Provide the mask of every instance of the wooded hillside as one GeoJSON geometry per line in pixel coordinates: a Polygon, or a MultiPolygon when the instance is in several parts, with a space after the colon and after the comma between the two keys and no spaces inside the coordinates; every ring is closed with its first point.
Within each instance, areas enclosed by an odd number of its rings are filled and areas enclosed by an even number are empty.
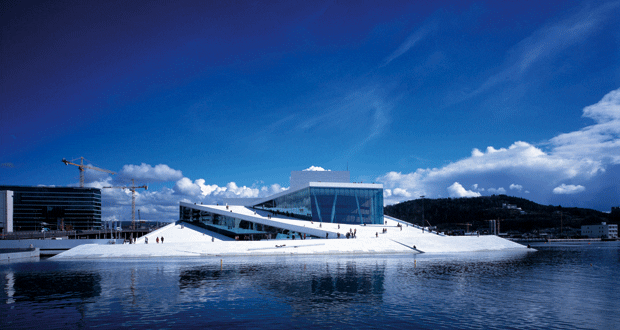
{"type": "Polygon", "coordinates": [[[482,197],[466,198],[418,199],[384,207],[384,214],[416,224],[422,224],[422,211],[424,207],[424,217],[432,226],[436,226],[442,231],[465,229],[468,222],[470,231],[485,230],[490,226],[488,220],[501,220],[500,228],[502,232],[511,231],[517,231],[524,233],[552,228],[575,229],[580,229],[582,225],[598,224],[602,222],[617,223],[610,216],[610,214],[591,209],[575,208],[565,208],[561,206],[541,205],[526,199],[504,195],[495,195],[482,197]]]}

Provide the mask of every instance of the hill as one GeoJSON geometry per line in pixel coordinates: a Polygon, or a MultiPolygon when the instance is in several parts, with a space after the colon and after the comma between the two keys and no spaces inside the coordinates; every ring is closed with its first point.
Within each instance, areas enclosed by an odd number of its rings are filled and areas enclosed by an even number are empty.
{"type": "Polygon", "coordinates": [[[426,225],[436,226],[441,231],[467,230],[469,224],[469,230],[484,232],[489,229],[489,220],[500,220],[500,232],[537,233],[541,231],[554,231],[572,236],[577,235],[582,225],[589,225],[603,222],[618,223],[614,221],[610,222],[610,214],[595,210],[580,208],[565,208],[561,206],[541,205],[526,199],[504,195],[494,195],[470,198],[418,199],[384,207],[384,214],[391,216],[416,224],[422,224],[422,213],[424,208],[424,218],[427,222],[426,225]]]}

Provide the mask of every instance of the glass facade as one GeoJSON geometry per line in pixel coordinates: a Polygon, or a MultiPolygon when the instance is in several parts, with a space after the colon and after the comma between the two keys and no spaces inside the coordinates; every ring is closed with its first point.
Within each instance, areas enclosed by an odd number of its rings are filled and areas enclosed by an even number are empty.
{"type": "MultiPolygon", "coordinates": [[[[290,239],[294,236],[300,238],[304,234],[288,230],[245,220],[240,219],[226,215],[218,214],[196,208],[188,207],[180,204],[180,220],[195,224],[222,235],[239,240],[285,239],[290,239]]],[[[312,238],[307,235],[306,238],[312,238]]]]}
{"type": "Polygon", "coordinates": [[[312,220],[312,203],[308,187],[295,192],[281,196],[260,204],[254,206],[254,208],[271,211],[271,212],[305,220],[312,220]]]}
{"type": "Polygon", "coordinates": [[[255,208],[262,209],[304,220],[310,220],[318,222],[353,224],[383,224],[383,189],[375,188],[308,187],[292,193],[281,196],[255,206],[255,208]]]}
{"type": "Polygon", "coordinates": [[[0,190],[13,190],[13,231],[26,231],[39,230],[43,227],[47,227],[53,230],[68,229],[80,230],[101,229],[101,190],[96,188],[45,187],[7,186],[0,186],[0,190]]]}

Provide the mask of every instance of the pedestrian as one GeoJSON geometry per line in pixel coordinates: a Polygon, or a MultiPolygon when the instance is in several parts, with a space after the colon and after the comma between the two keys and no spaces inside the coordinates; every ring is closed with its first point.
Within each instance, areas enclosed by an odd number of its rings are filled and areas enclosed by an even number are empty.
{"type": "Polygon", "coordinates": [[[376,232],[376,236],[378,239],[378,232],[376,232]]]}
{"type": "Polygon", "coordinates": [[[326,239],[328,239],[328,233],[326,233],[326,239]]]}
{"type": "Polygon", "coordinates": [[[162,245],[164,242],[164,238],[162,235],[161,240],[162,245]]]}
{"type": "Polygon", "coordinates": [[[145,237],[145,244],[148,244],[148,237],[145,237]]]}
{"type": "Polygon", "coordinates": [[[159,237],[156,237],[156,242],[158,245],[159,241],[159,237]]]}

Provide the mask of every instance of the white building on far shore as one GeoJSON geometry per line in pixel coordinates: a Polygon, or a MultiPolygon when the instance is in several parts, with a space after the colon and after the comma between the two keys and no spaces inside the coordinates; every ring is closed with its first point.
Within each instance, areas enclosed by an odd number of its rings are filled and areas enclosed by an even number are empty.
{"type": "Polygon", "coordinates": [[[603,222],[599,225],[586,225],[581,227],[582,236],[586,236],[590,238],[618,238],[618,224],[608,224],[605,222],[603,222]]]}
{"type": "Polygon", "coordinates": [[[0,233],[4,234],[13,232],[13,191],[7,190],[0,190],[0,233]]]}

